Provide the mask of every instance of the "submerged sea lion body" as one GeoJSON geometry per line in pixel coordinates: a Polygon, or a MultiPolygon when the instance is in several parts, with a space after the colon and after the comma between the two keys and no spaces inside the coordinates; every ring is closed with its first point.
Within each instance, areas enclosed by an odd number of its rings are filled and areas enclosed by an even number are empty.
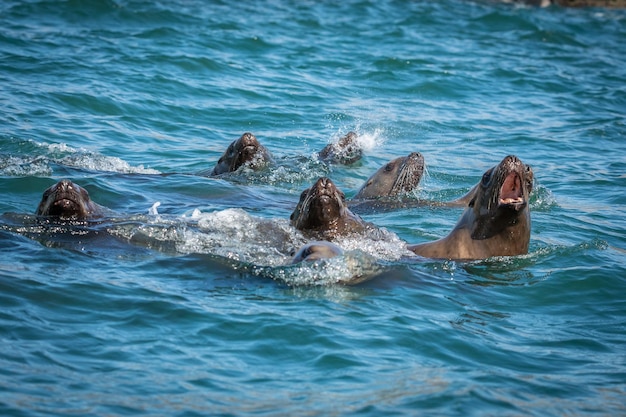
{"type": "Polygon", "coordinates": [[[103,208],[96,203],[92,202],[87,191],[83,188],[69,180],[64,179],[44,191],[41,201],[36,211],[36,215],[56,217],[63,219],[82,220],[99,217],[103,215],[103,208]]]}
{"type": "Polygon", "coordinates": [[[302,246],[294,256],[291,263],[296,263],[304,261],[309,262],[323,259],[327,259],[342,255],[345,252],[339,246],[327,241],[314,241],[302,246]]]}
{"type": "MultiPolygon", "coordinates": [[[[211,172],[209,176],[215,176],[236,171],[245,164],[255,171],[262,168],[272,161],[272,157],[268,150],[264,147],[252,133],[246,132],[238,139],[232,142],[218,161],[216,165],[211,172]]],[[[204,173],[200,173],[202,176],[204,173]]]]}
{"type": "Polygon", "coordinates": [[[428,243],[409,245],[408,249],[423,257],[445,259],[483,259],[494,256],[512,256],[528,253],[531,221],[528,200],[533,185],[533,173],[531,167],[526,165],[515,156],[507,156],[496,166],[485,172],[480,183],[470,191],[471,200],[453,230],[444,238],[428,243]]]}
{"type": "Polygon", "coordinates": [[[340,191],[328,177],[320,177],[313,186],[303,191],[296,207],[290,217],[291,224],[306,235],[324,240],[331,240],[335,237],[352,233],[358,233],[364,231],[370,227],[369,223],[365,222],[357,215],[351,212],[346,205],[344,193],[340,191]]]}
{"type": "Polygon", "coordinates": [[[351,131],[334,143],[331,143],[324,147],[318,154],[319,159],[328,163],[337,163],[347,165],[353,164],[362,158],[362,148],[358,141],[358,137],[356,133],[351,131]]]}

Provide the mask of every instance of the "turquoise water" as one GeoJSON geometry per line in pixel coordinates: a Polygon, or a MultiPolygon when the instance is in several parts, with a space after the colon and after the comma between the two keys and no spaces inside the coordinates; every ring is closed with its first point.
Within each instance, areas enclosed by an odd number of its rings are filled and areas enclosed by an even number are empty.
{"type": "Polygon", "coordinates": [[[451,1],[239,2],[59,1],[30,0],[0,3],[0,192],[0,415],[185,415],[625,415],[626,388],[626,14],[623,10],[535,8],[489,2],[451,1]],[[417,207],[363,215],[387,231],[385,239],[341,242],[363,267],[379,275],[354,287],[335,284],[351,274],[354,262],[342,257],[324,267],[286,267],[286,252],[304,241],[287,223],[302,190],[322,175],[328,175],[350,197],[382,163],[415,150],[423,153],[428,170],[415,197],[443,202],[463,194],[507,154],[514,154],[534,168],[536,183],[531,202],[532,230],[529,255],[470,262],[407,259],[403,245],[445,236],[461,214],[457,208],[417,207]],[[40,225],[32,217],[44,189],[63,178],[70,178],[116,214],[104,221],[75,225],[40,225]],[[252,131],[277,159],[273,170],[214,179],[192,174],[212,167],[229,143],[246,131],[252,131]],[[366,153],[354,166],[324,166],[313,154],[349,130],[357,131],[366,153]]]}

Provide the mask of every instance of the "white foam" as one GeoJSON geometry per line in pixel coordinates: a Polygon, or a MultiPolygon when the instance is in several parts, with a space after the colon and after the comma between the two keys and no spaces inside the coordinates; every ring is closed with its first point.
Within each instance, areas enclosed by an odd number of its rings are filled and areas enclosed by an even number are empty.
{"type": "Polygon", "coordinates": [[[352,285],[365,281],[372,278],[383,271],[384,267],[372,257],[359,251],[351,251],[337,257],[310,262],[302,262],[297,264],[281,266],[270,268],[260,266],[252,269],[252,273],[283,282],[291,286],[305,286],[352,285]]]}
{"type": "Polygon", "coordinates": [[[350,235],[337,238],[335,243],[343,249],[347,251],[352,251],[359,250],[375,258],[387,261],[395,261],[413,255],[406,247],[406,242],[401,239],[394,233],[382,228],[372,230],[365,234],[350,235]]]}
{"type": "Polygon", "coordinates": [[[344,249],[344,254],[331,259],[291,264],[292,256],[307,241],[299,231],[292,227],[287,219],[254,217],[239,207],[204,213],[199,208],[184,216],[174,218],[154,216],[158,202],[152,206],[154,213],[135,217],[131,223],[127,221],[113,228],[112,233],[151,248],[184,254],[201,253],[221,257],[235,268],[240,268],[256,275],[269,277],[293,286],[311,285],[353,284],[369,279],[382,271],[381,262],[396,260],[411,254],[398,236],[384,229],[374,229],[366,233],[338,239],[334,242],[344,249]]]}
{"type": "Polygon", "coordinates": [[[132,166],[127,162],[117,157],[104,156],[96,153],[88,152],[84,153],[80,152],[78,153],[66,156],[56,161],[57,162],[67,166],[96,171],[102,171],[124,173],[151,174],[160,174],[159,170],[144,168],[143,165],[136,166],[132,166]]]}
{"type": "Polygon", "coordinates": [[[52,175],[52,170],[47,161],[40,158],[8,156],[9,157],[0,157],[0,175],[21,177],[26,176],[48,176],[52,175]]]}
{"type": "Polygon", "coordinates": [[[80,149],[74,148],[64,143],[48,144],[33,142],[37,147],[42,149],[44,154],[36,159],[45,164],[51,162],[81,169],[86,169],[96,171],[101,171],[125,173],[152,174],[161,174],[158,170],[146,168],[142,165],[134,166],[118,157],[107,156],[81,148],[80,149]]]}
{"type": "Polygon", "coordinates": [[[192,219],[196,221],[197,227],[186,229],[184,241],[178,242],[177,249],[183,253],[209,253],[222,256],[242,262],[273,266],[286,264],[291,258],[291,253],[305,242],[302,236],[284,219],[267,219],[251,216],[242,209],[234,208],[207,213],[193,210],[192,219]]]}

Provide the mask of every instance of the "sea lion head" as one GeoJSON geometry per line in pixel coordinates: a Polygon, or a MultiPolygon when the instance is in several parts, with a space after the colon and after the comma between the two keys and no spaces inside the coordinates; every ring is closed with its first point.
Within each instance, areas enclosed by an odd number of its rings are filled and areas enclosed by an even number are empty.
{"type": "Polygon", "coordinates": [[[310,262],[323,259],[327,259],[342,255],[344,252],[340,247],[330,242],[324,241],[314,241],[316,242],[311,242],[301,247],[294,256],[291,263],[296,263],[304,261],[310,262]]]}
{"type": "Polygon", "coordinates": [[[213,170],[211,175],[218,175],[235,171],[245,164],[254,170],[262,168],[270,159],[270,155],[267,150],[252,133],[246,132],[238,139],[232,142],[222,156],[221,156],[213,170]]]}
{"type": "Polygon", "coordinates": [[[527,228],[528,240],[530,235],[530,214],[528,206],[529,196],[533,187],[534,174],[531,167],[523,163],[520,159],[513,155],[508,155],[498,165],[486,171],[480,182],[475,188],[474,195],[467,205],[474,212],[474,220],[471,230],[471,238],[478,240],[487,239],[502,232],[509,227],[518,225],[527,228]]]}
{"type": "Polygon", "coordinates": [[[81,220],[91,217],[95,211],[95,206],[90,199],[88,192],[83,188],[69,180],[64,179],[44,191],[41,201],[37,209],[36,214],[40,216],[52,216],[67,219],[81,220]]]}
{"type": "Polygon", "coordinates": [[[354,198],[357,199],[364,199],[382,197],[390,197],[409,192],[415,189],[419,183],[423,175],[424,169],[424,157],[418,152],[413,152],[405,157],[400,157],[392,160],[376,171],[366,182],[357,193],[354,198]]]}
{"type": "Polygon", "coordinates": [[[342,193],[328,177],[322,177],[317,180],[313,186],[303,191],[300,197],[299,202],[290,217],[292,225],[300,230],[324,230],[333,229],[336,225],[337,221],[346,214],[348,210],[346,206],[345,196],[343,192],[342,193]]]}
{"type": "Polygon", "coordinates": [[[347,134],[334,143],[329,144],[319,152],[319,158],[324,161],[332,163],[337,163],[347,165],[354,163],[362,158],[362,147],[358,142],[356,132],[348,132],[347,134]]]}

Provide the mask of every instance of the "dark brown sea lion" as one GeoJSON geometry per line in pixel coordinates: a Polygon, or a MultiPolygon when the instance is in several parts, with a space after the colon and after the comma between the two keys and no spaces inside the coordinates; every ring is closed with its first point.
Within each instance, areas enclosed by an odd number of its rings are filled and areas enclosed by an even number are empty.
{"type": "Polygon", "coordinates": [[[347,165],[351,164],[361,159],[362,155],[362,148],[357,139],[358,138],[356,133],[351,131],[334,143],[329,144],[322,149],[318,154],[319,159],[328,163],[337,163],[347,165]]]}
{"type": "MultiPolygon", "coordinates": [[[[252,133],[246,132],[238,139],[232,142],[218,161],[216,165],[211,172],[209,176],[213,176],[236,171],[245,164],[255,171],[262,168],[271,162],[272,158],[269,152],[258,140],[252,133]]],[[[203,176],[205,171],[198,174],[203,176]]]]}
{"type": "Polygon", "coordinates": [[[424,157],[418,152],[413,152],[405,157],[400,157],[392,160],[380,168],[371,176],[368,179],[352,199],[354,200],[396,196],[413,191],[419,183],[422,177],[424,170],[424,157]]]}
{"type": "Polygon", "coordinates": [[[445,259],[483,259],[494,256],[512,256],[528,253],[531,222],[528,200],[533,184],[533,172],[531,167],[525,164],[515,156],[507,156],[496,166],[485,172],[480,183],[471,190],[471,199],[457,224],[447,236],[433,242],[409,245],[408,249],[423,257],[445,259]]]}
{"type": "Polygon", "coordinates": [[[64,179],[44,191],[41,201],[36,211],[36,215],[56,217],[63,219],[78,220],[84,220],[103,216],[103,208],[91,200],[87,191],[83,188],[69,180],[64,179]]]}
{"type": "Polygon", "coordinates": [[[330,240],[351,233],[361,233],[372,226],[347,208],[344,193],[338,189],[328,177],[320,177],[313,186],[302,192],[299,202],[290,217],[292,225],[309,237],[325,240],[330,240]]]}
{"type": "Polygon", "coordinates": [[[306,244],[299,249],[292,259],[292,263],[296,263],[304,261],[310,262],[318,260],[332,258],[337,256],[341,256],[344,252],[339,246],[327,241],[315,241],[306,244]]]}

